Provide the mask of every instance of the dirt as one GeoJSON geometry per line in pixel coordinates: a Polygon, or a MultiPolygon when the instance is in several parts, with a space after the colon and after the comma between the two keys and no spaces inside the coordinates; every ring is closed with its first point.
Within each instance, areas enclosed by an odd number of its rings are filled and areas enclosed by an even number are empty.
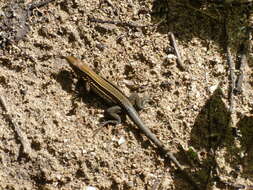
{"type": "Polygon", "coordinates": [[[171,2],[168,7],[164,1],[113,1],[57,0],[41,7],[33,9],[31,14],[25,14],[30,1],[11,1],[0,1],[1,12],[0,55],[0,95],[5,102],[10,118],[9,120],[4,109],[0,109],[0,189],[7,189],[100,189],[191,189],[192,187],[176,168],[141,132],[129,119],[117,126],[110,125],[102,129],[94,136],[95,131],[104,119],[104,110],[108,107],[96,95],[83,92],[82,83],[62,56],[72,55],[80,58],[102,76],[113,82],[125,93],[137,92],[148,99],[145,109],[139,112],[142,120],[152,131],[174,154],[202,189],[242,189],[253,185],[252,127],[253,123],[252,52],[248,55],[248,64],[245,69],[242,93],[234,95],[234,113],[229,112],[229,90],[230,82],[226,51],[226,41],[224,28],[220,18],[228,13],[228,28],[231,39],[231,51],[234,60],[238,48],[246,36],[247,15],[250,6],[240,5],[226,7],[218,4],[195,3],[190,7],[184,5],[183,1],[171,2]],[[169,31],[174,33],[182,59],[185,71],[179,69],[168,35],[169,31]],[[113,21],[125,22],[125,24],[115,24],[91,22],[91,18],[113,21]],[[16,15],[6,17],[6,11],[19,10],[16,15]],[[9,20],[14,17],[24,18],[20,20],[9,20]],[[12,123],[22,132],[17,133],[12,123]],[[13,9],[6,9],[15,6],[13,9]]]}

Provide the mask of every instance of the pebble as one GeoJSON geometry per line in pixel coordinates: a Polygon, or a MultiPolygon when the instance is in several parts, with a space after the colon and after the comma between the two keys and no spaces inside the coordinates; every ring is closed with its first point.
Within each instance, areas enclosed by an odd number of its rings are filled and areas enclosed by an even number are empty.
{"type": "Polygon", "coordinates": [[[118,140],[118,144],[121,145],[125,143],[126,141],[124,137],[122,137],[118,140]]]}

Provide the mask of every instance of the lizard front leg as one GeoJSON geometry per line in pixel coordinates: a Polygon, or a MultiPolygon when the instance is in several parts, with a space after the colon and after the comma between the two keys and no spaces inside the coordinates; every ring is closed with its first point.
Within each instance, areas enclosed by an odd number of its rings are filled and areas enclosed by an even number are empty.
{"type": "Polygon", "coordinates": [[[93,137],[102,129],[107,125],[110,124],[116,125],[121,123],[122,120],[121,117],[124,116],[123,118],[124,120],[126,119],[126,115],[124,114],[123,116],[122,111],[122,110],[120,106],[113,106],[111,107],[106,110],[105,111],[105,116],[106,118],[110,118],[110,120],[105,121],[101,123],[101,126],[94,131],[93,136],[93,137]]]}

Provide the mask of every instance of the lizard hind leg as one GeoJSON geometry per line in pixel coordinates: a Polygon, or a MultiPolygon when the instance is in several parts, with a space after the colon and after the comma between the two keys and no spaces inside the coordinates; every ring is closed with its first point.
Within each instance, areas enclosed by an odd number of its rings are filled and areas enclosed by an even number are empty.
{"type": "Polygon", "coordinates": [[[109,124],[113,124],[115,125],[120,124],[122,120],[121,121],[121,116],[123,116],[122,114],[122,110],[120,106],[113,106],[105,110],[105,117],[111,119],[101,123],[102,126],[109,124]]]}
{"type": "Polygon", "coordinates": [[[122,119],[123,119],[124,122],[126,119],[126,115],[124,114],[123,116],[122,110],[120,106],[114,106],[112,107],[111,107],[106,110],[105,111],[105,116],[106,118],[110,118],[110,120],[105,121],[101,123],[100,127],[95,130],[93,134],[93,137],[102,129],[108,125],[109,124],[111,124],[116,125],[121,123],[122,119]]]}

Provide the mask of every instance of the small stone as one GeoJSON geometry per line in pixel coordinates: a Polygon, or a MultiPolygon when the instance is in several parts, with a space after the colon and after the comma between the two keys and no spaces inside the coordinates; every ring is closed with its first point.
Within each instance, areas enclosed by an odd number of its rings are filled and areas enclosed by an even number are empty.
{"type": "Polygon", "coordinates": [[[85,190],[97,190],[97,188],[92,186],[87,186],[86,185],[85,190]]]}
{"type": "Polygon", "coordinates": [[[198,111],[198,106],[197,105],[193,105],[193,107],[192,107],[194,111],[198,111]]]}
{"type": "Polygon", "coordinates": [[[169,54],[164,58],[169,59],[176,59],[177,57],[177,56],[173,54],[169,54]]]}
{"type": "Polygon", "coordinates": [[[218,88],[219,84],[220,83],[214,85],[209,87],[210,94],[211,93],[212,93],[218,88]]]}
{"type": "Polygon", "coordinates": [[[125,143],[126,141],[124,137],[122,137],[118,140],[118,144],[121,145],[125,143]]]}
{"type": "Polygon", "coordinates": [[[86,149],[82,149],[82,154],[87,154],[87,150],[86,149]]]}

